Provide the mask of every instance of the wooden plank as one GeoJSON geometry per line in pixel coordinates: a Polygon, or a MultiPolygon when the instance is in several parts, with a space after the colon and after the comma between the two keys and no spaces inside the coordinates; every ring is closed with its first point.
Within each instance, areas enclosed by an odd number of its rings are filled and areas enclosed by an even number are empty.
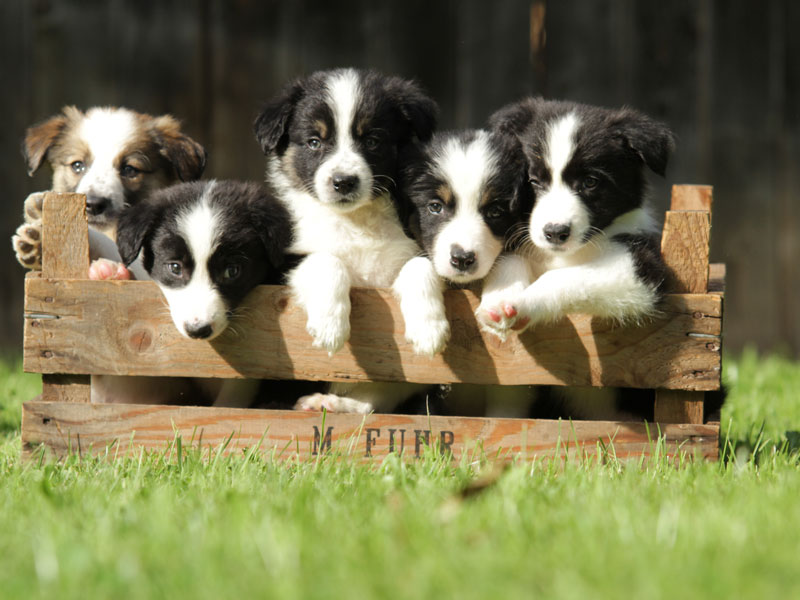
{"type": "MultiPolygon", "coordinates": [[[[392,451],[400,452],[410,460],[422,455],[426,443],[438,444],[438,450],[449,450],[457,461],[463,456],[472,457],[514,458],[595,456],[606,448],[618,458],[627,459],[650,453],[659,434],[658,426],[629,422],[567,422],[542,420],[390,415],[323,414],[314,412],[129,405],[112,405],[29,402],[23,405],[22,432],[23,455],[29,458],[42,443],[60,458],[70,451],[103,455],[108,447],[111,456],[124,456],[141,448],[162,452],[179,435],[184,446],[219,449],[230,439],[226,452],[235,452],[258,446],[265,452],[284,459],[309,459],[327,450],[356,459],[381,461],[392,451]]],[[[679,451],[715,461],[718,455],[718,427],[699,425],[664,425],[659,428],[671,455],[679,451]]]]}
{"type": "Polygon", "coordinates": [[[702,424],[704,412],[704,392],[700,392],[680,390],[656,390],[654,413],[654,419],[661,423],[679,423],[702,424]]]}
{"type": "Polygon", "coordinates": [[[661,252],[670,272],[667,290],[677,293],[705,293],[708,288],[709,264],[710,214],[704,211],[667,211],[663,230],[661,252]]]}
{"type": "Polygon", "coordinates": [[[42,379],[42,400],[50,402],[67,402],[88,403],[91,401],[90,394],[90,377],[87,375],[75,375],[43,374],[42,379]]]}
{"type": "Polygon", "coordinates": [[[707,185],[672,185],[671,202],[670,208],[674,211],[689,210],[694,210],[712,212],[713,196],[713,186],[707,185]]]}
{"type": "Polygon", "coordinates": [[[44,196],[42,218],[42,272],[44,277],[53,278],[86,279],[88,275],[89,257],[88,228],[85,206],[85,196],[81,194],[64,194],[48,193],[44,196]]]}
{"type": "MultiPolygon", "coordinates": [[[[42,245],[42,276],[76,279],[86,279],[88,270],[89,258],[88,227],[85,206],[85,196],[81,194],[65,194],[47,193],[44,198],[42,213],[42,239],[47,241],[42,245]]],[[[86,403],[90,402],[90,378],[84,375],[73,375],[45,374],[42,379],[42,400],[86,403]]],[[[38,335],[37,325],[39,321],[26,319],[24,332],[38,335]]],[[[45,304],[49,304],[52,298],[45,298],[45,304]]],[[[48,356],[48,350],[43,350],[43,357],[48,356]]],[[[26,292],[28,288],[27,281],[36,281],[29,278],[26,282],[26,292]]]]}
{"type": "Polygon", "coordinates": [[[539,327],[503,342],[479,330],[474,315],[479,299],[469,291],[453,290],[446,293],[447,312],[452,326],[452,338],[444,354],[431,358],[414,354],[403,335],[403,318],[389,289],[355,289],[352,293],[352,335],[348,345],[332,357],[311,346],[311,339],[305,330],[305,312],[292,302],[286,287],[262,285],[250,294],[229,330],[211,342],[184,339],[173,326],[159,289],[152,281],[78,281],[31,279],[27,283],[27,322],[23,365],[28,372],[127,375],[241,377],[341,381],[355,380],[524,384],[609,385],[626,387],[710,390],[719,388],[721,311],[720,295],[675,295],[667,297],[662,308],[663,316],[641,326],[623,327],[584,315],[574,315],[553,325],[539,327]]]}

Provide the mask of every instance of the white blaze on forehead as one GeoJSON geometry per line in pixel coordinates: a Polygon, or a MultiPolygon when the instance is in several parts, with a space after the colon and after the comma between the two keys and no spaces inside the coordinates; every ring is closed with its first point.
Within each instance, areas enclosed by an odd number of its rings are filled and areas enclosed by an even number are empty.
{"type": "Polygon", "coordinates": [[[334,119],[334,126],[336,131],[337,147],[352,144],[351,130],[360,95],[359,90],[360,86],[357,72],[348,69],[331,77],[327,85],[330,103],[334,119]]]}
{"type": "Polygon", "coordinates": [[[227,308],[224,300],[214,284],[208,269],[208,263],[218,244],[219,226],[219,214],[210,204],[209,197],[216,184],[213,180],[207,187],[200,200],[188,210],[178,216],[177,223],[177,232],[187,244],[194,265],[189,282],[185,286],[178,288],[161,287],[169,305],[172,318],[179,331],[185,335],[187,326],[199,326],[210,325],[213,331],[211,339],[223,331],[227,325],[227,308]]]}
{"type": "Polygon", "coordinates": [[[551,224],[569,226],[571,235],[566,242],[559,246],[557,250],[562,254],[572,253],[583,244],[583,238],[590,225],[589,213],[578,194],[563,180],[563,173],[572,158],[575,147],[575,134],[580,122],[575,113],[570,113],[549,124],[543,157],[551,178],[549,185],[537,198],[530,219],[530,236],[534,243],[541,248],[549,249],[553,248],[543,232],[544,227],[551,224]]]}
{"type": "Polygon", "coordinates": [[[489,176],[497,170],[497,159],[489,144],[487,132],[481,131],[466,147],[459,139],[451,139],[443,148],[437,160],[440,174],[449,184],[457,199],[456,214],[475,214],[479,208],[481,197],[489,176]]]}
{"type": "Polygon", "coordinates": [[[120,210],[124,204],[124,187],[120,179],[118,168],[114,163],[123,148],[129,144],[137,132],[138,124],[133,113],[124,109],[98,108],[89,111],[79,126],[79,134],[88,146],[91,154],[90,163],[75,192],[94,196],[107,198],[112,201],[113,209],[120,210]]]}
{"type": "Polygon", "coordinates": [[[545,159],[553,177],[553,184],[561,180],[562,173],[572,157],[574,150],[574,137],[578,122],[577,116],[573,113],[570,113],[565,116],[553,122],[549,127],[547,139],[547,144],[545,152],[545,159]]]}
{"type": "Polygon", "coordinates": [[[350,68],[331,76],[327,83],[327,101],[333,114],[335,135],[333,152],[320,163],[314,176],[314,188],[318,201],[333,206],[339,211],[348,212],[360,207],[371,200],[373,181],[371,168],[356,147],[352,134],[352,128],[355,120],[361,93],[358,73],[350,68]],[[335,176],[357,177],[358,183],[345,202],[333,187],[333,180],[335,176]]]}
{"type": "Polygon", "coordinates": [[[80,124],[80,135],[87,142],[96,161],[100,160],[111,163],[121,150],[133,137],[137,131],[138,125],[134,114],[127,110],[106,108],[97,108],[89,111],[80,124]]]}
{"type": "Polygon", "coordinates": [[[497,158],[489,144],[487,133],[482,131],[466,147],[458,138],[449,140],[436,158],[438,173],[447,183],[453,193],[455,205],[454,217],[442,227],[435,239],[432,258],[435,269],[440,276],[461,283],[483,278],[488,272],[503,247],[503,241],[496,238],[486,223],[480,211],[482,198],[488,179],[497,169],[497,158]],[[467,252],[475,252],[474,269],[468,272],[460,271],[450,263],[450,256],[454,245],[467,252]]]}

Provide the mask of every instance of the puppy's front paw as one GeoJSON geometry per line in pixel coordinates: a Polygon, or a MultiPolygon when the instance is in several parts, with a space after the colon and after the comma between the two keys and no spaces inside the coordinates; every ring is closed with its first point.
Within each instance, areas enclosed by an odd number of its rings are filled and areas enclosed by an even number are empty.
{"type": "Polygon", "coordinates": [[[24,218],[26,223],[34,223],[41,222],[43,207],[43,203],[45,192],[36,192],[28,195],[24,203],[24,218]]]}
{"type": "Polygon", "coordinates": [[[522,332],[530,323],[530,317],[520,312],[515,301],[493,296],[483,298],[481,303],[476,312],[476,316],[481,327],[485,331],[505,340],[512,331],[522,332]]]}
{"type": "Polygon", "coordinates": [[[14,249],[17,260],[23,267],[33,270],[41,270],[42,266],[41,233],[42,225],[41,221],[36,222],[24,223],[18,227],[15,233],[12,237],[12,245],[14,249]]]}
{"type": "Polygon", "coordinates": [[[349,338],[350,333],[349,310],[345,310],[341,308],[322,315],[315,315],[309,314],[306,329],[313,339],[312,346],[326,350],[331,356],[341,349],[349,338]]]}
{"type": "Polygon", "coordinates": [[[130,280],[134,278],[131,272],[121,263],[102,258],[94,261],[90,264],[88,275],[89,279],[94,280],[130,280]]]}
{"type": "Polygon", "coordinates": [[[442,316],[441,318],[418,319],[413,322],[406,321],[405,339],[412,344],[414,352],[421,355],[432,356],[443,351],[450,337],[450,325],[446,317],[442,316]]]}

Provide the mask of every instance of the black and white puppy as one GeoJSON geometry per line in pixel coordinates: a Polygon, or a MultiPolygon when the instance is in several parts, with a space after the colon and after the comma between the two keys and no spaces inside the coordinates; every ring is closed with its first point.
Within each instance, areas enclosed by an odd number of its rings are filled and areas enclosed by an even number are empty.
{"type": "MultiPolygon", "coordinates": [[[[255,135],[267,157],[267,180],[292,217],[294,234],[291,252],[305,257],[287,278],[297,301],[307,312],[307,328],[315,346],[335,354],[350,336],[350,286],[393,286],[405,264],[420,252],[416,242],[404,233],[401,204],[395,187],[405,146],[430,139],[436,123],[437,106],[414,82],[370,71],[338,69],[318,72],[289,84],[271,101],[266,104],[254,124],[255,135]]],[[[304,403],[304,408],[368,411],[393,394],[403,396],[402,385],[368,384],[355,386],[333,385],[331,398],[304,403]],[[380,393],[367,392],[381,388],[380,393]]],[[[449,331],[444,313],[438,318],[438,332],[405,332],[417,351],[431,352],[431,345],[441,344],[442,330],[449,331]]],[[[395,286],[405,313],[419,309],[419,300],[404,295],[401,287],[395,286]]]]}
{"type": "MultiPolygon", "coordinates": [[[[404,192],[410,200],[412,208],[409,227],[424,248],[424,257],[416,258],[413,274],[409,270],[405,283],[411,289],[426,288],[425,279],[437,279],[440,286],[477,287],[498,261],[504,261],[503,253],[512,250],[519,239],[523,220],[530,212],[532,201],[525,161],[516,138],[479,130],[436,134],[417,160],[409,161],[402,178],[404,192]]],[[[460,384],[453,386],[444,401],[456,412],[472,411],[493,416],[525,416],[530,394],[528,388],[516,386],[477,386],[460,384]]],[[[424,321],[415,326],[421,329],[429,327],[424,321]]],[[[429,302],[442,301],[430,295],[429,302]]],[[[420,312],[416,316],[422,320],[426,313],[420,312]]],[[[429,310],[426,314],[436,314],[437,310],[429,310]]]]}
{"type": "Polygon", "coordinates": [[[536,201],[527,223],[527,237],[515,260],[504,261],[486,281],[478,316],[486,329],[504,338],[511,329],[521,330],[532,324],[556,320],[568,313],[581,312],[625,322],[637,322],[656,313],[666,271],[660,255],[658,225],[646,203],[646,168],[663,177],[675,138],[667,127],[632,109],[614,110],[560,101],[529,98],[501,109],[490,119],[493,130],[519,139],[528,165],[528,176],[536,201]]]}
{"type": "Polygon", "coordinates": [[[479,281],[487,275],[502,251],[511,249],[513,231],[529,211],[532,197],[526,185],[525,162],[515,139],[481,130],[471,130],[455,133],[437,134],[423,150],[421,159],[409,162],[403,177],[404,192],[411,201],[410,229],[420,242],[433,270],[442,280],[463,287],[479,281]]]}
{"type": "Polygon", "coordinates": [[[136,207],[124,211],[119,219],[117,244],[123,263],[128,266],[141,256],[141,264],[148,276],[158,284],[167,301],[174,324],[180,333],[192,339],[213,340],[226,329],[230,316],[246,295],[257,285],[281,283],[286,250],[292,242],[288,212],[269,193],[264,186],[253,183],[212,180],[175,185],[156,192],[136,207]]]}
{"type": "MultiPolygon", "coordinates": [[[[281,283],[286,259],[285,252],[292,240],[289,216],[282,204],[276,201],[262,184],[210,180],[176,185],[160,190],[138,204],[123,211],[117,227],[117,244],[122,262],[132,270],[138,279],[152,279],[157,283],[167,301],[173,322],[181,335],[198,340],[212,340],[224,332],[241,301],[256,285],[281,283]]],[[[202,386],[216,405],[247,406],[255,393],[259,382],[245,380],[205,380],[202,386]]],[[[140,378],[111,377],[92,381],[92,393],[97,402],[129,396],[131,388],[146,387],[137,383],[140,378]]]]}

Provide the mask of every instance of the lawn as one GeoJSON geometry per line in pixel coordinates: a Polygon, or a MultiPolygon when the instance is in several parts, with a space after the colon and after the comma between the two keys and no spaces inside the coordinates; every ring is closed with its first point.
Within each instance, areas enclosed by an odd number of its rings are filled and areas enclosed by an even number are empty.
{"type": "Polygon", "coordinates": [[[256,455],[205,460],[183,451],[180,461],[165,459],[166,452],[111,462],[71,459],[59,465],[19,462],[19,403],[37,393],[37,378],[20,374],[18,361],[0,361],[0,591],[0,598],[533,598],[759,598],[800,596],[800,511],[795,509],[800,493],[800,467],[796,451],[800,427],[800,363],[747,353],[737,359],[726,358],[726,378],[731,390],[722,418],[729,449],[719,463],[688,463],[677,468],[659,461],[648,464],[518,464],[501,473],[494,483],[471,495],[462,491],[486,469],[479,465],[449,464],[435,455],[407,465],[390,458],[380,465],[364,466],[333,460],[305,463],[273,463],[256,455]]]}

